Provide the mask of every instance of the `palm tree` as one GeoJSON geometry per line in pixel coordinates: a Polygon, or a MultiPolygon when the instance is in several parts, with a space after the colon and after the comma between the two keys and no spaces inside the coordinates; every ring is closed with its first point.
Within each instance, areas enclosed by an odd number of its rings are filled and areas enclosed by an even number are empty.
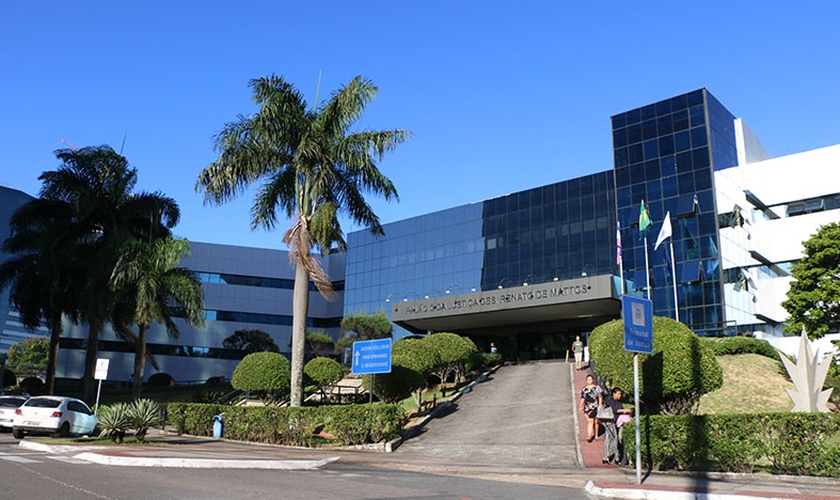
{"type": "Polygon", "coordinates": [[[204,193],[205,202],[220,204],[231,200],[254,183],[261,182],[251,210],[251,227],[274,229],[280,210],[294,222],[282,239],[289,247],[296,269],[293,299],[291,405],[302,405],[302,390],[305,330],[309,298],[308,283],[311,278],[320,293],[328,299],[335,295],[328,277],[310,251],[316,246],[324,253],[335,249],[344,250],[346,246],[338,217],[339,213],[345,214],[355,223],[368,228],[375,234],[384,234],[379,219],[364,198],[365,193],[379,194],[386,200],[398,198],[394,185],[377,167],[385,152],[393,150],[411,135],[407,130],[370,131],[352,132],[351,128],[379,90],[370,81],[358,76],[333,94],[329,100],[309,108],[301,93],[281,77],[274,75],[250,81],[250,86],[260,111],[227,124],[214,139],[220,158],[200,172],[196,188],[204,193]]]}
{"type": "Polygon", "coordinates": [[[78,257],[71,242],[77,239],[73,230],[72,213],[66,204],[46,199],[35,199],[19,207],[10,220],[11,235],[3,242],[2,251],[9,256],[0,266],[0,289],[10,287],[10,298],[15,308],[19,310],[22,325],[32,330],[45,324],[49,331],[49,346],[46,376],[46,389],[48,394],[54,393],[55,374],[61,334],[63,314],[67,314],[72,321],[77,322],[79,318],[77,291],[70,288],[80,283],[79,276],[72,276],[76,269],[74,263],[78,257]]]}
{"type": "Polygon", "coordinates": [[[142,240],[135,240],[124,249],[111,275],[111,288],[134,305],[131,319],[138,327],[134,365],[134,397],[139,398],[143,378],[146,356],[146,334],[152,321],[163,324],[171,337],[178,339],[179,331],[173,317],[173,307],[177,307],[192,326],[204,326],[203,303],[203,291],[200,281],[193,272],[177,266],[182,257],[189,255],[189,241],[179,238],[162,238],[150,243],[142,240]]]}
{"type": "Polygon", "coordinates": [[[168,236],[179,218],[179,210],[175,201],[158,193],[132,193],[137,180],[136,169],[129,167],[126,159],[107,145],[76,150],[64,149],[54,152],[62,164],[57,170],[44,172],[38,178],[43,182],[39,198],[20,207],[13,218],[13,235],[10,249],[17,270],[13,273],[17,296],[22,300],[20,309],[30,315],[41,314],[51,329],[51,358],[57,352],[60,335],[60,311],[87,322],[89,330],[83,384],[84,399],[90,400],[93,392],[93,376],[98,348],[99,333],[112,316],[116,300],[109,287],[110,276],[124,245],[135,239],[154,239],[168,236]],[[27,261],[29,278],[38,273],[38,280],[32,284],[23,280],[27,261]],[[41,286],[40,296],[31,287],[41,286]]]}

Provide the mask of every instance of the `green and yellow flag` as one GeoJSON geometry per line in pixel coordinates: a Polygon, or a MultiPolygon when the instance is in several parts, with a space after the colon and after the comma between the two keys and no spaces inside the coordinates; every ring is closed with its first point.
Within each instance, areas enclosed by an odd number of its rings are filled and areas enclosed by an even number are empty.
{"type": "Polygon", "coordinates": [[[640,209],[639,220],[639,240],[643,239],[646,229],[651,225],[651,221],[643,200],[642,200],[640,209]]]}

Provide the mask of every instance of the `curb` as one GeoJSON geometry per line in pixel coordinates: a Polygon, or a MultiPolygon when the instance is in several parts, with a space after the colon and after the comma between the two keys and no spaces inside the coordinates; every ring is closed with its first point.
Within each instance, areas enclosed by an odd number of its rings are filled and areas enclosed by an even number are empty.
{"type": "Polygon", "coordinates": [[[790,500],[791,496],[763,496],[759,497],[746,495],[728,494],[688,491],[679,491],[673,488],[666,487],[662,489],[624,488],[602,487],[596,486],[593,481],[588,481],[583,489],[588,493],[595,496],[629,500],[747,500],[751,499],[760,500],[790,500]]]}
{"type": "Polygon", "coordinates": [[[220,468],[241,469],[245,468],[258,469],[291,470],[317,470],[331,463],[338,461],[341,457],[334,457],[318,460],[291,459],[283,460],[255,459],[215,459],[193,458],[141,457],[125,456],[118,447],[63,445],[55,446],[31,441],[21,440],[18,446],[24,449],[56,454],[82,452],[72,456],[74,458],[102,465],[181,468],[220,468]]]}
{"type": "Polygon", "coordinates": [[[103,465],[153,467],[182,468],[209,468],[248,469],[299,470],[316,470],[330,463],[337,461],[340,457],[335,457],[319,460],[266,460],[254,459],[248,460],[226,459],[196,459],[152,457],[147,458],[118,456],[89,452],[85,452],[74,456],[74,458],[103,465]]]}

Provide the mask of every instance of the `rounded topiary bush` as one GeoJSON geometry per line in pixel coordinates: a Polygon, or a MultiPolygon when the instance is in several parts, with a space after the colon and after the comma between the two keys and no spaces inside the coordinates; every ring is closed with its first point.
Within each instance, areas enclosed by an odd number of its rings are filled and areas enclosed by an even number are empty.
{"type": "Polygon", "coordinates": [[[168,386],[172,384],[174,380],[172,376],[167,373],[163,372],[158,372],[150,376],[148,380],[148,385],[154,387],[159,387],[168,386]]]}
{"type": "Polygon", "coordinates": [[[319,388],[324,393],[326,389],[342,380],[344,376],[344,371],[340,363],[331,358],[322,357],[318,357],[309,361],[304,368],[304,373],[309,380],[319,388]]]}
{"type": "MultiPolygon", "coordinates": [[[[721,387],[724,373],[711,348],[694,334],[686,325],[665,317],[653,317],[653,351],[651,355],[640,354],[640,398],[652,413],[685,414],[694,410],[701,395],[721,387]]],[[[629,394],[633,388],[633,353],[624,350],[624,326],[622,320],[613,320],[594,329],[589,337],[589,349],[597,374],[604,378],[611,387],[619,387],[629,394]]]]}
{"type": "Polygon", "coordinates": [[[231,384],[235,389],[253,393],[268,403],[278,402],[288,394],[290,387],[290,362],[286,357],[278,353],[270,352],[257,352],[245,356],[236,367],[231,380],[231,384]]]}
{"type": "Polygon", "coordinates": [[[20,381],[19,385],[21,390],[31,395],[43,395],[46,391],[46,387],[44,381],[37,377],[27,377],[20,381]]]}
{"type": "Polygon", "coordinates": [[[16,374],[12,371],[6,368],[4,368],[2,383],[2,387],[11,387],[16,385],[17,381],[16,374]]]}
{"type": "MultiPolygon", "coordinates": [[[[425,386],[425,378],[423,374],[406,365],[412,364],[404,356],[396,355],[392,357],[391,373],[379,374],[374,377],[373,392],[379,400],[388,403],[400,401],[411,396],[413,392],[425,386]]],[[[365,376],[364,384],[369,387],[370,382],[370,376],[365,376]]]]}

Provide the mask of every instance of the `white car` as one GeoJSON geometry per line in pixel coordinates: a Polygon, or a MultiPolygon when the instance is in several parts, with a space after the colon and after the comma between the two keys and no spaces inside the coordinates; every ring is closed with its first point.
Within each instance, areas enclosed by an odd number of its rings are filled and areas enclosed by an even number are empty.
{"type": "Polygon", "coordinates": [[[0,397],[0,430],[7,429],[12,429],[13,425],[13,419],[15,414],[15,410],[27,400],[27,397],[15,395],[4,395],[0,397]]]}
{"type": "Polygon", "coordinates": [[[92,410],[82,401],[74,398],[57,396],[39,396],[29,398],[26,402],[15,410],[15,416],[13,422],[13,436],[18,439],[23,438],[25,434],[51,434],[57,437],[66,437],[70,435],[91,435],[99,421],[92,410]]]}

